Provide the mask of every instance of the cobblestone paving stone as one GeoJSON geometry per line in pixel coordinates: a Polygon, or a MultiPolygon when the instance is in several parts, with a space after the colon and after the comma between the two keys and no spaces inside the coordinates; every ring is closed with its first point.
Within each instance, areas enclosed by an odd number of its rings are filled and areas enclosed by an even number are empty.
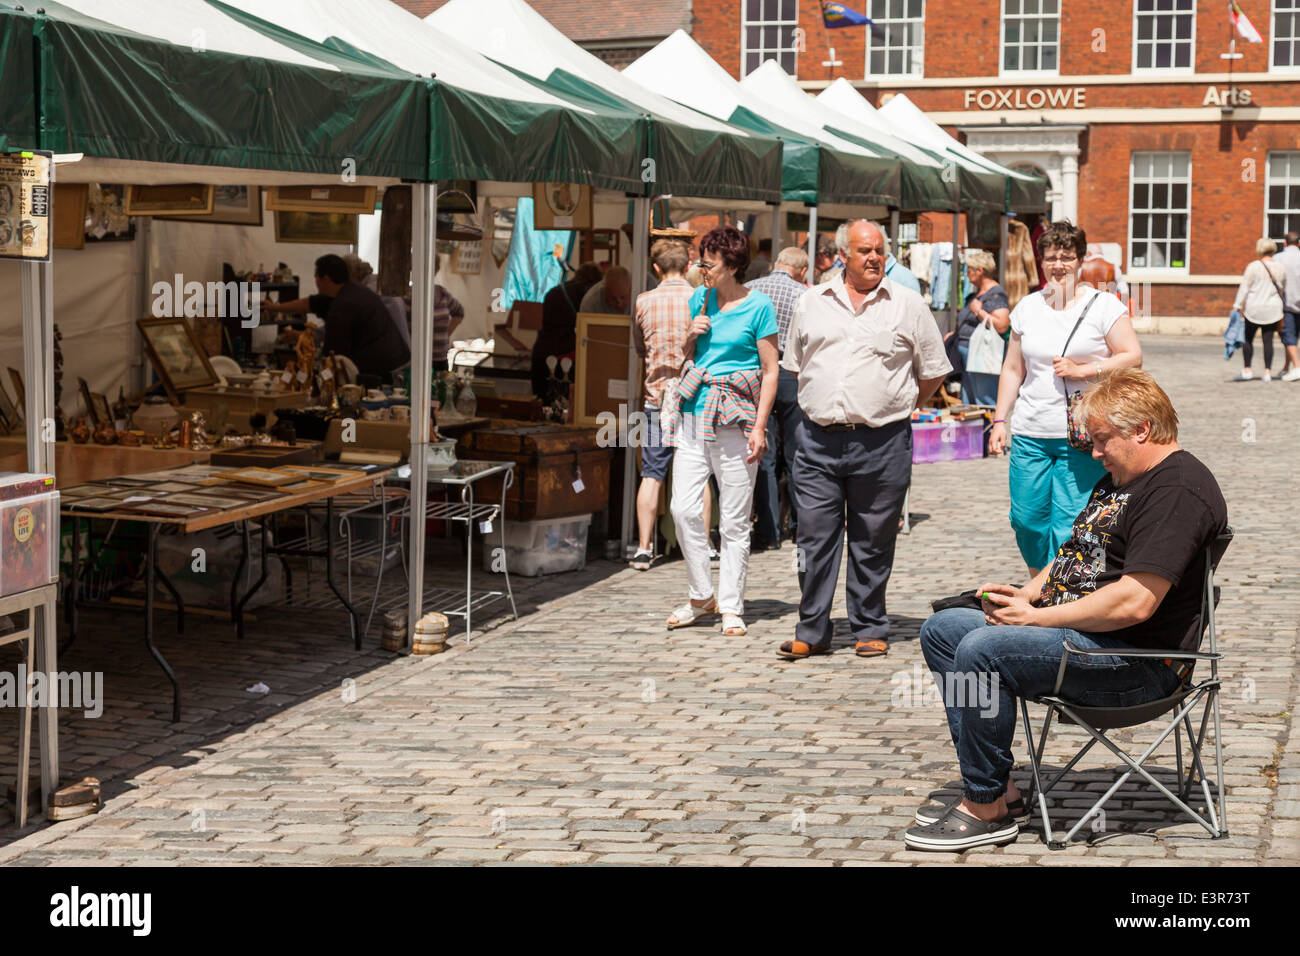
{"type": "MultiPolygon", "coordinates": [[[[433,659],[397,658],[372,648],[354,655],[337,616],[261,610],[241,645],[224,622],[195,621],[181,638],[164,625],[161,643],[186,685],[185,721],[169,724],[169,696],[140,645],[138,616],[88,613],[80,644],[64,657],[64,668],[106,671],[107,705],[98,721],[63,713],[64,777],[93,772],[105,780],[107,804],[98,816],[18,831],[0,818],[0,862],[31,866],[230,863],[361,864],[909,865],[916,864],[1087,866],[1294,864],[1300,861],[1300,732],[1295,728],[1300,552],[1288,508],[1300,489],[1300,387],[1281,382],[1232,384],[1216,338],[1147,337],[1146,360],[1181,412],[1183,445],[1211,465],[1223,486],[1238,535],[1220,570],[1224,744],[1231,837],[1216,842],[1133,783],[1106,810],[1107,839],[1052,853],[1032,828],[1010,846],[953,854],[910,852],[899,839],[917,806],[958,783],[955,757],[915,639],[931,600],[990,577],[1020,580],[1024,576],[1007,520],[1006,462],[1000,459],[918,466],[913,473],[913,534],[901,539],[890,594],[893,645],[884,659],[855,658],[839,598],[834,654],[794,664],[778,661],[772,652],[791,632],[798,604],[790,545],[753,557],[747,595],[748,637],[724,640],[715,626],[667,632],[662,619],[684,594],[684,570],[675,560],[640,575],[611,562],[595,562],[582,572],[519,583],[520,620],[497,618],[484,635],[433,659]],[[262,678],[272,694],[254,698],[243,689],[262,678]],[[344,678],[355,679],[355,701],[340,691],[344,678]]],[[[1056,809],[1068,824],[1109,784],[1113,757],[1090,757],[1056,809]]],[[[16,720],[10,710],[0,721],[0,770],[11,781],[16,720]]],[[[1060,766],[1083,738],[1067,728],[1048,746],[1047,764],[1060,766]]],[[[1138,747],[1153,736],[1139,729],[1115,737],[1138,747]]]]}

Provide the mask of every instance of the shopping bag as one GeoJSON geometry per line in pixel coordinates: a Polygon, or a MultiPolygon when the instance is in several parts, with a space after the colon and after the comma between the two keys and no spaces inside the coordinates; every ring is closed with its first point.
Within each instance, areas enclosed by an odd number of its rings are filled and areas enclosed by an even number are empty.
{"type": "Polygon", "coordinates": [[[1004,357],[1005,343],[988,321],[981,321],[971,334],[965,366],[966,372],[1000,375],[1004,357]]]}

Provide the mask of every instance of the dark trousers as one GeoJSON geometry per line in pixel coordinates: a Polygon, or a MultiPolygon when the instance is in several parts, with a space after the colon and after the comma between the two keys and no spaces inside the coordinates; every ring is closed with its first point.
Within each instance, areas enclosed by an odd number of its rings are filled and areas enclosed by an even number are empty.
{"type": "Polygon", "coordinates": [[[783,368],[779,372],[777,395],[767,425],[768,451],[760,462],[755,491],[756,531],[758,538],[767,543],[777,543],[780,536],[780,506],[777,469],[778,459],[782,460],[787,478],[787,493],[790,505],[790,524],[797,524],[796,484],[793,479],[793,465],[797,444],[796,429],[803,416],[797,398],[797,375],[783,368]]]}
{"type": "Polygon", "coordinates": [[[851,631],[856,640],[884,639],[890,632],[885,605],[886,586],[892,569],[899,519],[910,480],[912,460],[912,433],[907,419],[875,429],[861,428],[850,431],[828,431],[806,418],[799,428],[793,479],[799,490],[798,556],[802,592],[796,638],[812,645],[829,643],[832,632],[830,617],[847,528],[849,561],[846,578],[846,602],[851,631]]]}

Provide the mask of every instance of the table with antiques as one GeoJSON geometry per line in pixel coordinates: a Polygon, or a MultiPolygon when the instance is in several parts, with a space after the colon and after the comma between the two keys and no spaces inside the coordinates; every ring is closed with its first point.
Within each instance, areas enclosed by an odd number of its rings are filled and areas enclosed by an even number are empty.
{"type": "MultiPolygon", "coordinates": [[[[361,633],[356,609],[333,581],[334,502],[339,496],[379,491],[389,469],[361,466],[350,468],[288,465],[273,469],[191,465],[185,468],[115,478],[62,490],[61,513],[73,519],[70,586],[66,599],[70,644],[77,636],[77,609],[81,568],[81,518],[141,523],[146,533],[145,551],[144,638],[146,647],[173,686],[173,721],[181,720],[180,683],[154,641],[154,593],[157,582],[166,587],[177,601],[179,632],[184,630],[184,606],[173,584],[157,570],[157,537],[164,528],[183,534],[234,524],[241,526],[242,553],[231,583],[230,611],[238,639],[243,639],[243,608],[266,581],[269,556],[325,558],[327,583],[348,614],[355,648],[361,649],[361,633]],[[325,514],[324,547],[313,547],[310,543],[270,544],[267,537],[278,514],[323,502],[325,514]],[[261,576],[242,596],[238,584],[252,549],[248,521],[265,517],[260,524],[261,576]]],[[[86,562],[93,565],[94,553],[87,553],[86,562]]]]}

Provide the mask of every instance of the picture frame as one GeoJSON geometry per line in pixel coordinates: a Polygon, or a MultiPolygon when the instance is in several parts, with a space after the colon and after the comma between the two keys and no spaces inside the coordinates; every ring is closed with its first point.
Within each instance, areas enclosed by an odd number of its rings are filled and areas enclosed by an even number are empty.
{"type": "Polygon", "coordinates": [[[86,415],[90,420],[90,424],[93,426],[100,424],[95,407],[92,394],[87,383],[84,378],[78,377],[78,390],[84,406],[86,415]]]}
{"type": "Polygon", "coordinates": [[[275,216],[275,238],[277,242],[323,244],[356,245],[358,233],[358,218],[356,214],[343,213],[276,211],[275,216]]]}
{"type": "Polygon", "coordinates": [[[10,377],[15,389],[15,402],[19,411],[25,414],[25,384],[21,373],[17,368],[9,367],[8,370],[10,377]]]}
{"type": "Polygon", "coordinates": [[[219,380],[193,329],[183,317],[151,317],[136,320],[148,356],[172,403],[181,404],[182,393],[190,389],[216,385],[219,380]]]}
{"type": "Polygon", "coordinates": [[[232,224],[259,227],[263,225],[263,190],[262,186],[216,185],[214,189],[213,208],[211,213],[204,215],[177,215],[168,217],[173,221],[218,224],[232,224]]]}
{"type": "Polygon", "coordinates": [[[128,184],[125,202],[125,213],[130,216],[209,215],[214,209],[215,186],[209,184],[185,183],[141,186],[128,184]]]}
{"type": "Polygon", "coordinates": [[[592,228],[592,188],[587,185],[556,182],[533,183],[533,206],[534,228],[538,230],[583,230],[592,228]]]}
{"type": "MultiPolygon", "coordinates": [[[[577,313],[576,349],[574,372],[574,425],[600,426],[600,413],[608,412],[618,417],[624,417],[630,401],[632,383],[626,378],[628,341],[632,319],[625,315],[577,313]]],[[[638,361],[638,374],[631,382],[640,382],[638,361]]]]}
{"type": "Polygon", "coordinates": [[[17,408],[11,400],[4,385],[0,381],[0,434],[8,434],[19,427],[22,417],[17,408]]]}
{"type": "Polygon", "coordinates": [[[86,218],[85,243],[92,243],[122,241],[132,241],[135,237],[136,225],[125,212],[127,186],[123,184],[108,184],[102,183],[89,190],[86,218]]]}
{"type": "Polygon", "coordinates": [[[84,249],[86,239],[85,224],[87,212],[89,188],[86,183],[56,183],[54,184],[53,221],[51,232],[53,247],[57,249],[84,249]]]}
{"type": "Polygon", "coordinates": [[[315,186],[269,186],[266,201],[266,208],[271,211],[282,212],[317,212],[371,214],[375,211],[377,188],[373,186],[327,184],[315,186]]]}
{"type": "Polygon", "coordinates": [[[91,393],[91,401],[92,401],[97,424],[102,423],[114,423],[110,405],[105,395],[98,393],[91,393]]]}

